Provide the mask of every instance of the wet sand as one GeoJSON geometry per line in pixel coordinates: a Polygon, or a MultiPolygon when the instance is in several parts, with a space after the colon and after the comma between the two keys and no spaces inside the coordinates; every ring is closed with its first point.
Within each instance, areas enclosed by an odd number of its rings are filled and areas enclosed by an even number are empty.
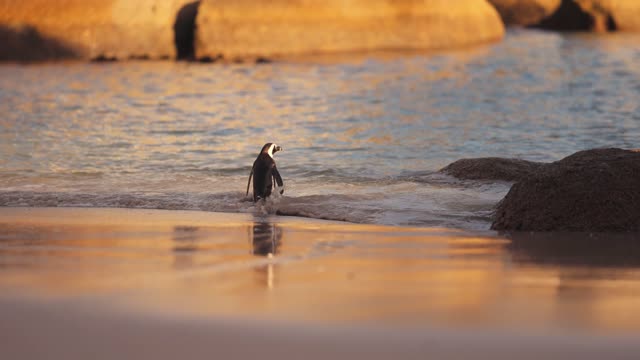
{"type": "Polygon", "coordinates": [[[204,356],[282,358],[386,358],[399,355],[405,358],[605,358],[633,358],[640,348],[636,340],[640,329],[640,316],[635,310],[640,297],[640,264],[633,238],[612,235],[560,234],[541,236],[518,234],[505,237],[494,232],[465,232],[457,230],[371,226],[288,217],[257,217],[252,215],[180,211],[62,208],[0,208],[0,335],[7,358],[170,358],[204,356]]]}

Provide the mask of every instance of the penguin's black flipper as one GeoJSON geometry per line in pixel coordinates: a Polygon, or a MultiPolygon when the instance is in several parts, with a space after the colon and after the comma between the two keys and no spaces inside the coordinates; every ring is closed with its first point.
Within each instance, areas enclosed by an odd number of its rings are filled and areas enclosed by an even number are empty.
{"type": "Polygon", "coordinates": [[[252,167],[248,181],[246,193],[245,197],[246,196],[248,196],[249,189],[251,182],[252,177],[254,172],[254,167],[252,167]]]}
{"type": "Polygon", "coordinates": [[[283,181],[274,163],[272,170],[272,174],[277,184],[277,185],[280,189],[280,194],[282,195],[284,192],[283,181]]]}

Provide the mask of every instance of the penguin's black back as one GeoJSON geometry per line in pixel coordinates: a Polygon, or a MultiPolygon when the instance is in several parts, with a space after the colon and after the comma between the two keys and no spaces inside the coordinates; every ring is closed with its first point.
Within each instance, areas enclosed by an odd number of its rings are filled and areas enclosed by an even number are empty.
{"type": "Polygon", "coordinates": [[[275,161],[268,153],[262,152],[257,158],[253,166],[253,195],[254,201],[261,199],[265,199],[271,195],[273,184],[273,170],[275,167],[275,161]]]}

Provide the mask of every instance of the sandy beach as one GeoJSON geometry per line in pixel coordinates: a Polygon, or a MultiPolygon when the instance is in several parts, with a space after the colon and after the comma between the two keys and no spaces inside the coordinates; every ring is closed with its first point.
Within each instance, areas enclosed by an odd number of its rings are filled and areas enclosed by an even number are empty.
{"type": "Polygon", "coordinates": [[[633,358],[640,348],[635,339],[640,327],[640,318],[633,313],[640,288],[640,275],[634,268],[589,265],[590,254],[582,254],[569,265],[556,256],[556,263],[541,263],[523,257],[512,241],[493,232],[468,232],[446,229],[373,226],[286,217],[181,211],[79,208],[0,208],[0,274],[3,351],[12,359],[51,358],[63,359],[98,358],[167,358],[204,356],[284,358],[386,358],[399,355],[405,358],[556,358],[597,359],[613,355],[617,358],[633,358]]]}
{"type": "Polygon", "coordinates": [[[0,1],[0,221],[0,360],[11,359],[342,359],[637,359],[640,352],[640,186],[640,102],[640,0],[353,0],[347,1],[81,0],[0,1]]]}
{"type": "Polygon", "coordinates": [[[2,298],[0,302],[0,313],[3,319],[0,325],[0,333],[3,339],[3,355],[11,359],[84,359],[88,357],[96,359],[168,359],[206,357],[244,359],[259,357],[266,359],[300,358],[313,359],[386,359],[396,356],[406,359],[422,359],[426,357],[438,359],[538,359],[542,357],[554,359],[601,359],[607,357],[618,359],[635,359],[639,347],[636,335],[618,336],[569,335],[562,333],[530,333],[458,330],[435,328],[400,328],[347,326],[312,326],[308,324],[255,321],[233,319],[156,316],[112,309],[109,305],[85,301],[48,303],[2,298]]]}

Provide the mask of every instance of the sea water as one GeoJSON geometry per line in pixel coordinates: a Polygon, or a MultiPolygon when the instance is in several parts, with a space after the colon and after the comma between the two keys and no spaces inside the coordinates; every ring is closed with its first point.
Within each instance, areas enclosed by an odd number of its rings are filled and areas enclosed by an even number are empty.
{"type": "Polygon", "coordinates": [[[255,212],[257,207],[244,196],[252,163],[264,143],[275,142],[285,149],[274,157],[285,182],[285,195],[269,210],[280,214],[363,223],[457,228],[476,230],[488,229],[495,204],[506,194],[511,184],[504,182],[461,181],[437,172],[456,159],[488,156],[513,157],[537,161],[554,161],[580,150],[598,147],[640,148],[640,35],[598,35],[559,34],[529,30],[510,31],[502,43],[454,51],[434,53],[370,54],[285,60],[266,64],[210,64],[163,62],[61,63],[35,65],[0,64],[0,206],[67,206],[177,209],[234,212],[255,212]]]}

